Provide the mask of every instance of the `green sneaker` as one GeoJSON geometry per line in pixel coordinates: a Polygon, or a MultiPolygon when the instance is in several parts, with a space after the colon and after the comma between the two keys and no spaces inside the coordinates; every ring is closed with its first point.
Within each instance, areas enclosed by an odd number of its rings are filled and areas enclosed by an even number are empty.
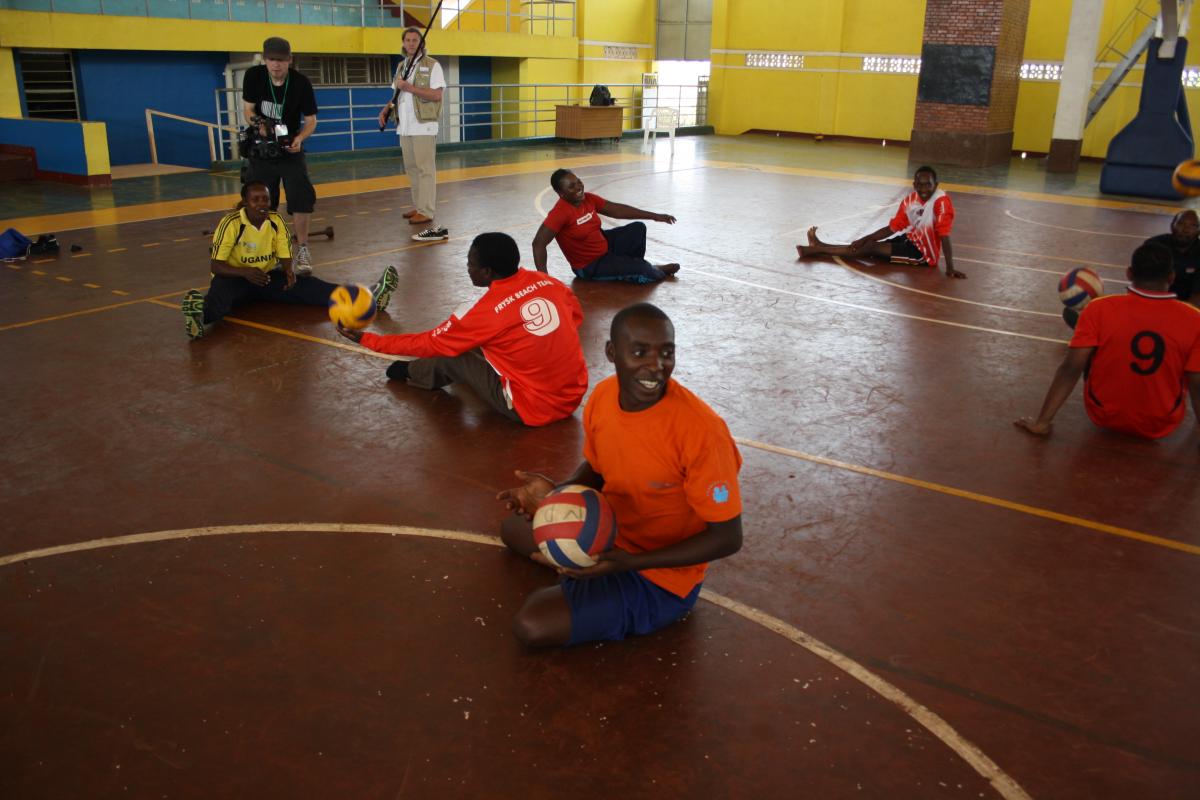
{"type": "Polygon", "coordinates": [[[205,296],[196,290],[189,290],[184,294],[181,304],[181,308],[185,322],[185,327],[189,340],[193,341],[203,337],[205,332],[203,320],[205,303],[205,296]]]}
{"type": "Polygon", "coordinates": [[[394,266],[387,266],[379,280],[370,288],[375,301],[377,311],[381,312],[386,309],[394,292],[398,285],[398,273],[394,266]]]}

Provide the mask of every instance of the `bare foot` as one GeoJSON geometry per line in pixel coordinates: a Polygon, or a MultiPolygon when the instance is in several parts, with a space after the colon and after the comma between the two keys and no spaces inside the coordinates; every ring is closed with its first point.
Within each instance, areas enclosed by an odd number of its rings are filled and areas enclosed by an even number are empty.
{"type": "Polygon", "coordinates": [[[680,265],[677,263],[673,263],[669,264],[661,265],[657,267],[669,278],[673,278],[680,269],[680,265]]]}
{"type": "Polygon", "coordinates": [[[799,259],[804,259],[806,256],[805,247],[802,245],[797,245],[796,248],[798,255],[799,259]]]}
{"type": "Polygon", "coordinates": [[[815,247],[823,244],[816,235],[817,227],[813,226],[808,229],[807,234],[808,242],[809,246],[815,247]]]}

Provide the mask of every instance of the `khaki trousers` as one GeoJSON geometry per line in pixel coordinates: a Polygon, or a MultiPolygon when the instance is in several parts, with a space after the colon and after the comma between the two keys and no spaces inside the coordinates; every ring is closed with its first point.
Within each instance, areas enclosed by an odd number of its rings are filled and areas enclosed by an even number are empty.
{"type": "Polygon", "coordinates": [[[436,136],[430,135],[420,136],[400,136],[400,142],[405,170],[410,182],[415,208],[419,213],[432,219],[436,217],[436,177],[435,146],[436,136]]]}

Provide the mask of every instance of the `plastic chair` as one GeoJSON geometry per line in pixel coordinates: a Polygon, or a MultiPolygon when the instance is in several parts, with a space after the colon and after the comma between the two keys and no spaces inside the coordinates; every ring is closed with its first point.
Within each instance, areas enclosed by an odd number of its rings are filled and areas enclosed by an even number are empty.
{"type": "Polygon", "coordinates": [[[651,110],[643,132],[643,142],[644,146],[648,145],[651,134],[665,131],[669,134],[671,150],[673,153],[676,128],[678,127],[678,110],[670,107],[659,107],[651,110]]]}

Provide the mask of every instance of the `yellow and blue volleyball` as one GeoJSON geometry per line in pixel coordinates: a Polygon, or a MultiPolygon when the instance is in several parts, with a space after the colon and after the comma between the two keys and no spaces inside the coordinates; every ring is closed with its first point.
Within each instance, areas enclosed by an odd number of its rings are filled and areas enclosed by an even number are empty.
{"type": "Polygon", "coordinates": [[[614,546],[617,530],[615,515],[602,494],[591,487],[580,485],[566,485],[552,492],[540,503],[532,523],[534,540],[542,554],[559,566],[574,569],[586,568],[596,563],[596,556],[614,546]]]}
{"type": "Polygon", "coordinates": [[[1172,178],[1173,188],[1181,195],[1187,197],[1200,195],[1200,160],[1192,159],[1181,162],[1175,169],[1172,178]]]}
{"type": "Polygon", "coordinates": [[[1069,271],[1060,279],[1058,286],[1059,295],[1064,305],[1077,311],[1081,311],[1092,299],[1103,294],[1103,283],[1101,278],[1093,271],[1087,268],[1077,268],[1069,271]]]}
{"type": "Polygon", "coordinates": [[[328,310],[331,321],[348,329],[360,329],[365,327],[371,322],[377,311],[375,300],[369,288],[362,285],[341,285],[336,287],[329,297],[328,310]]]}

